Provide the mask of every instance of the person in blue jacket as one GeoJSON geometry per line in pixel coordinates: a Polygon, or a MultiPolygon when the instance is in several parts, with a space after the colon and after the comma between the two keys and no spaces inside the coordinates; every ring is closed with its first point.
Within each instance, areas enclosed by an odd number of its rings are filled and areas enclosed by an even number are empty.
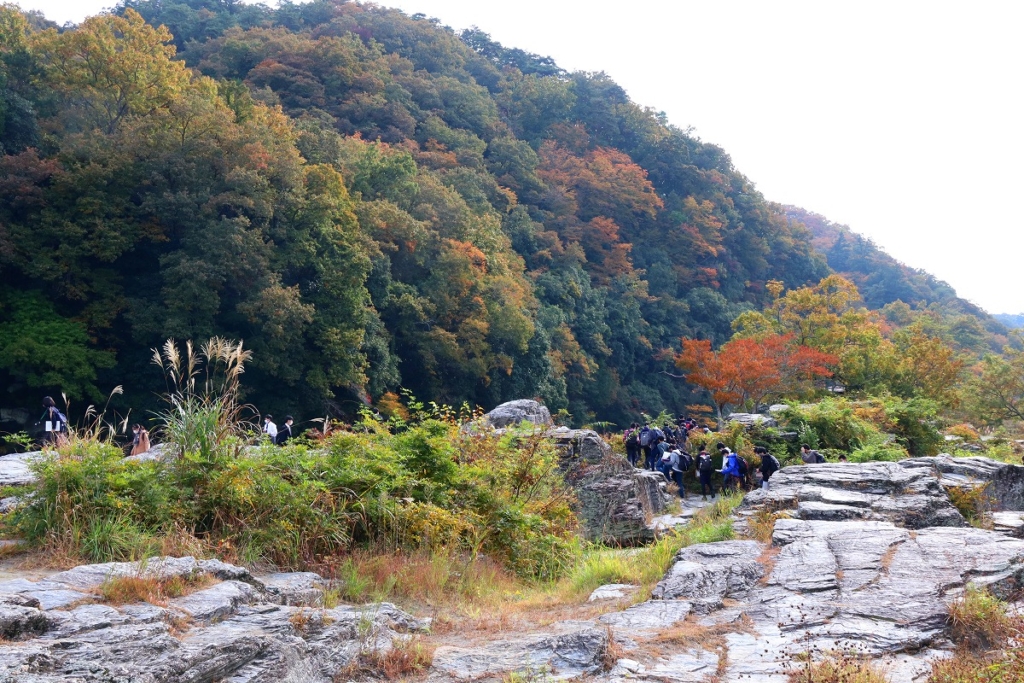
{"type": "Polygon", "coordinates": [[[723,468],[719,471],[723,477],[723,489],[730,490],[734,488],[736,483],[741,477],[741,472],[736,454],[732,452],[728,447],[724,447],[719,450],[723,458],[723,468]]]}

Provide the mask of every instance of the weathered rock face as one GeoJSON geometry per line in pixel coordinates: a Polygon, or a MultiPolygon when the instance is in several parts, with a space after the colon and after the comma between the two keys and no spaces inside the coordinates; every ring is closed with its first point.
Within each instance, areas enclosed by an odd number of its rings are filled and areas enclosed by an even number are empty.
{"type": "Polygon", "coordinates": [[[604,542],[610,545],[634,545],[650,540],[649,524],[653,516],[663,512],[667,507],[666,480],[660,473],[636,470],[625,459],[618,456],[610,456],[601,462],[593,465],[581,465],[566,475],[575,488],[578,503],[577,512],[583,526],[584,536],[589,540],[604,542]]]}
{"type": "Polygon", "coordinates": [[[458,680],[500,680],[504,674],[519,672],[532,674],[544,671],[550,679],[573,679],[599,672],[603,666],[603,657],[608,644],[607,630],[596,627],[592,622],[562,622],[551,626],[548,632],[531,634],[514,639],[495,641],[479,647],[440,647],[434,652],[433,669],[458,680]]]}
{"type": "Polygon", "coordinates": [[[523,422],[527,422],[540,426],[550,426],[552,422],[551,416],[547,407],[537,401],[526,399],[520,399],[501,404],[483,416],[484,423],[493,428],[498,429],[513,426],[517,426],[523,422]]]}
{"type": "MultiPolygon", "coordinates": [[[[544,434],[553,441],[561,456],[560,465],[566,479],[574,487],[578,502],[577,511],[586,539],[616,545],[633,545],[648,541],[653,537],[648,522],[666,509],[668,498],[665,492],[668,481],[659,473],[636,470],[622,457],[614,454],[610,445],[595,431],[557,427],[545,430],[544,434]]],[[[525,421],[541,426],[549,426],[551,421],[548,409],[536,401],[520,400],[502,404],[484,416],[481,421],[485,427],[499,429],[518,425],[525,421]]]]}
{"type": "Polygon", "coordinates": [[[731,413],[727,419],[730,422],[735,422],[748,427],[752,426],[771,427],[778,427],[778,422],[772,416],[756,413],[731,413]]]}
{"type": "Polygon", "coordinates": [[[993,499],[997,510],[1024,510],[1024,466],[1006,463],[982,457],[954,458],[944,453],[938,456],[907,459],[898,464],[907,469],[928,471],[938,476],[942,485],[947,488],[988,484],[988,493],[993,499]]]}
{"type": "Polygon", "coordinates": [[[426,624],[388,604],[321,609],[283,604],[301,595],[317,598],[310,592],[321,579],[311,574],[273,575],[265,582],[244,569],[215,561],[199,561],[189,558],[161,558],[144,564],[116,563],[78,567],[38,582],[19,580],[0,583],[0,630],[6,638],[20,642],[0,648],[0,682],[39,683],[45,681],[178,683],[221,680],[236,683],[279,683],[291,676],[308,683],[327,683],[363,652],[388,648],[399,633],[425,629],[426,624]],[[116,607],[95,603],[97,588],[110,577],[195,577],[201,573],[226,580],[159,606],[141,603],[116,607]]]}
{"type": "Polygon", "coordinates": [[[827,521],[860,520],[888,521],[912,529],[933,526],[966,526],[966,521],[950,502],[947,494],[932,470],[924,467],[904,467],[901,463],[870,462],[866,463],[845,463],[789,466],[772,475],[769,490],[750,492],[743,503],[747,508],[766,505],[778,510],[790,510],[798,519],[827,521]]]}
{"type": "Polygon", "coordinates": [[[547,430],[546,435],[553,440],[561,451],[565,469],[568,469],[578,464],[590,464],[599,463],[612,454],[611,446],[598,434],[592,430],[574,429],[563,427],[547,430]]]}

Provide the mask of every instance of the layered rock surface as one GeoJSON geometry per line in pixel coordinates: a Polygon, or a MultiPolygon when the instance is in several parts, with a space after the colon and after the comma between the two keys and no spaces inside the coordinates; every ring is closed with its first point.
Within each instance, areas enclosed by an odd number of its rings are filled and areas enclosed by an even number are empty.
{"type": "Polygon", "coordinates": [[[0,631],[9,642],[0,647],[0,681],[26,683],[61,681],[81,683],[119,682],[162,683],[221,681],[228,683],[264,683],[297,680],[310,683],[328,683],[362,654],[388,648],[402,634],[425,629],[428,622],[417,619],[387,603],[357,607],[348,606],[325,609],[316,605],[322,596],[323,581],[313,573],[273,575],[264,580],[237,566],[185,557],[156,559],[144,564],[116,563],[82,566],[39,581],[15,580],[0,583],[0,631]],[[115,606],[98,604],[98,591],[104,582],[119,578],[193,579],[203,576],[214,584],[158,605],[143,603],[115,606]],[[295,604],[310,599],[303,607],[295,604]]]}

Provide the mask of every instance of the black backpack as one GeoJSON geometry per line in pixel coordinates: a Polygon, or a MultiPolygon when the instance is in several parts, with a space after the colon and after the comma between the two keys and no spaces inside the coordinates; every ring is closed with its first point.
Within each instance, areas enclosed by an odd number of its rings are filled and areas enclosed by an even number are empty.
{"type": "Polygon", "coordinates": [[[679,466],[680,471],[685,472],[689,470],[693,462],[692,456],[688,453],[682,452],[679,458],[679,466]]]}
{"type": "Polygon", "coordinates": [[[639,433],[639,429],[633,429],[628,432],[628,434],[624,444],[631,447],[635,447],[640,445],[639,433]]]}
{"type": "Polygon", "coordinates": [[[703,474],[708,474],[714,471],[714,467],[712,461],[710,457],[702,457],[699,463],[699,472],[703,474]]]}
{"type": "Polygon", "coordinates": [[[824,456],[818,452],[815,452],[815,463],[821,464],[822,463],[826,463],[826,460],[824,456]]]}

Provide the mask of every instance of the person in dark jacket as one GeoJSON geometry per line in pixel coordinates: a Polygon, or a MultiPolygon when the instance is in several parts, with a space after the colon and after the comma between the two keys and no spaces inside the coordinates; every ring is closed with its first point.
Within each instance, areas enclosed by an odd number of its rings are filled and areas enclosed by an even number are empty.
{"type": "Polygon", "coordinates": [[[808,444],[801,444],[801,460],[806,464],[826,463],[826,459],[816,450],[812,450],[808,444]]]}
{"type": "Polygon", "coordinates": [[[275,438],[275,443],[280,446],[285,445],[287,441],[293,437],[293,417],[289,415],[285,417],[285,421],[281,428],[279,429],[275,438]]]}
{"type": "Polygon", "coordinates": [[[711,497],[713,500],[715,496],[715,489],[712,480],[712,475],[715,470],[710,456],[704,449],[698,454],[697,465],[697,471],[701,488],[702,500],[707,500],[707,493],[709,489],[711,497]]]}
{"type": "Polygon", "coordinates": [[[42,403],[44,408],[44,412],[40,419],[43,424],[44,432],[43,442],[49,444],[54,444],[65,437],[67,433],[67,419],[64,415],[57,407],[51,396],[44,396],[42,403]]]}
{"type": "Polygon", "coordinates": [[[761,488],[767,490],[769,487],[769,479],[780,467],[776,458],[767,451],[766,447],[755,447],[755,454],[760,457],[761,463],[758,469],[761,473],[762,477],[761,488]]]}
{"type": "Polygon", "coordinates": [[[640,446],[639,433],[640,431],[638,423],[633,422],[629,428],[624,432],[624,442],[627,455],[627,459],[633,467],[636,467],[640,457],[640,446]]]}

